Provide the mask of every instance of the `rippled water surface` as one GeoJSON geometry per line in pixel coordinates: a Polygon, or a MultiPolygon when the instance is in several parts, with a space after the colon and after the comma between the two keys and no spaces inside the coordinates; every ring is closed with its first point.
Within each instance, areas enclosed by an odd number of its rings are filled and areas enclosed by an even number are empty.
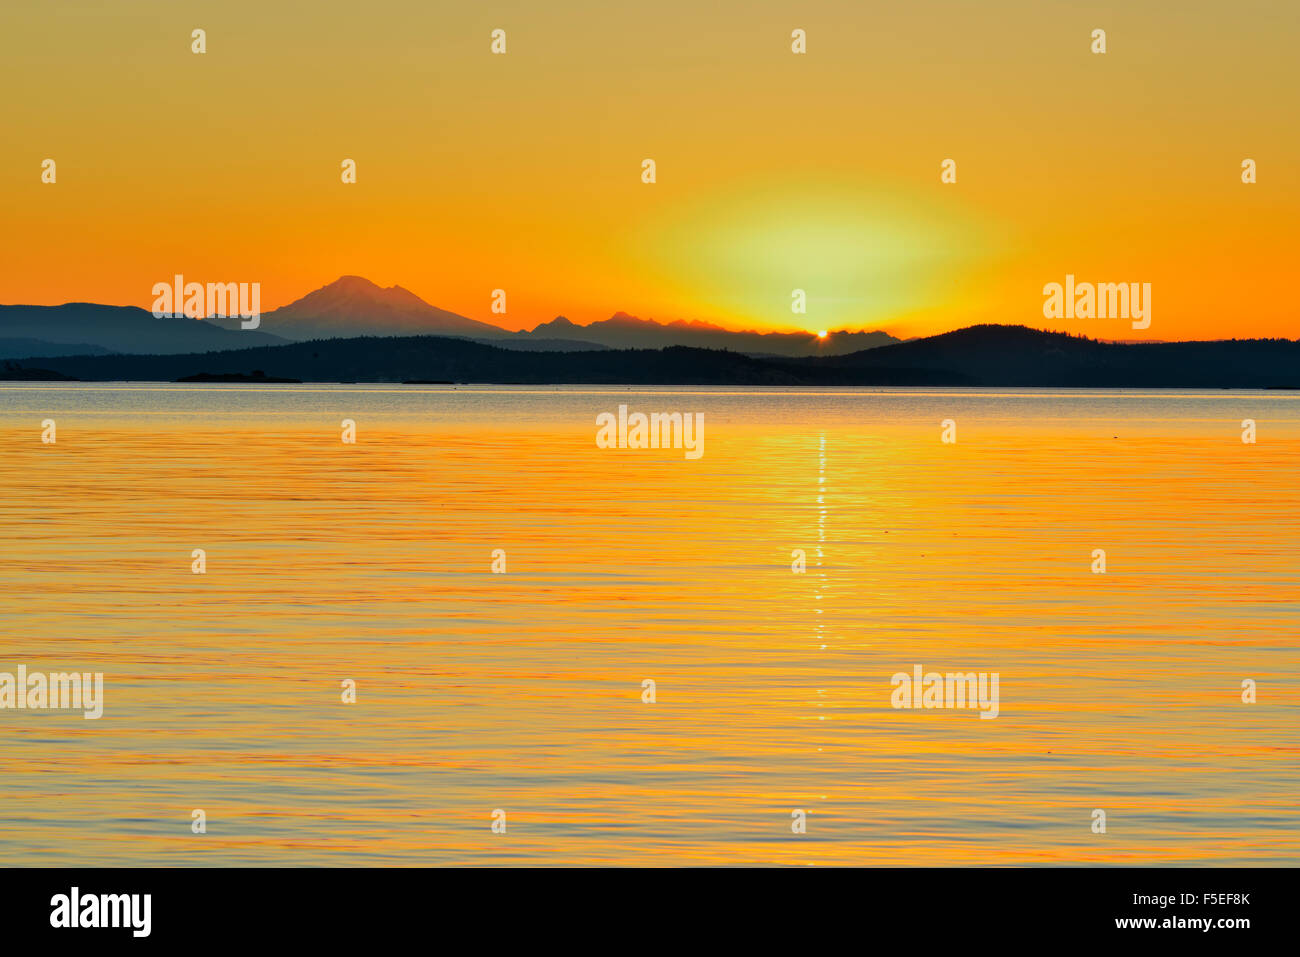
{"type": "Polygon", "coordinates": [[[0,671],[103,671],[105,714],[97,722],[70,711],[0,710],[0,864],[1002,864],[1019,863],[1300,864],[1300,597],[1300,396],[1283,392],[767,391],[688,389],[0,384],[0,671]],[[643,412],[704,412],[704,453],[597,449],[595,417],[623,403],[643,412]],[[891,708],[891,675],[914,669],[1000,674],[1000,713],[891,708]],[[193,549],[206,549],[207,574],[191,573],[193,549]],[[207,834],[191,834],[192,810],[206,811],[207,834]],[[957,444],[940,442],[940,422],[955,420],[957,444]],[[340,441],[342,419],[356,421],[357,444],[340,441]],[[1242,419],[1257,422],[1258,442],[1241,442],[1242,419]],[[41,443],[42,420],[56,420],[57,442],[41,443]],[[506,550],[506,574],[491,573],[493,549],[506,550]],[[793,810],[806,811],[807,834],[791,833],[793,810]],[[341,702],[343,679],[356,680],[357,702],[341,702]],[[1106,811],[1107,833],[1092,833],[1093,809],[1106,811]],[[1092,573],[1094,548],[1106,550],[1106,574],[1092,573]],[[793,550],[806,551],[806,574],[791,572],[793,550]],[[506,833],[490,829],[494,809],[506,811],[506,833]],[[1257,682],[1258,701],[1242,703],[1246,678],[1257,682]],[[642,702],[644,679],[655,681],[656,702],[642,702]]]}

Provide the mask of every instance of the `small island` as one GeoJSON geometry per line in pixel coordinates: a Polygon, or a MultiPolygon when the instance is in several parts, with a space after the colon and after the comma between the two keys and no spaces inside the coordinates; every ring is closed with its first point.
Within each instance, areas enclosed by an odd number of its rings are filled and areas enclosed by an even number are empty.
{"type": "Polygon", "coordinates": [[[254,370],[250,373],[200,373],[179,378],[173,381],[180,383],[275,383],[302,384],[302,379],[284,377],[268,376],[261,370],[254,370]]]}

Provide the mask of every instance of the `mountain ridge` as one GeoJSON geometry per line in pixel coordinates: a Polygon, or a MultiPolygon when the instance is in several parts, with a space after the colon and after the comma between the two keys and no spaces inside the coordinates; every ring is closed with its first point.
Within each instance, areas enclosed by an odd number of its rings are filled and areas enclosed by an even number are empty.
{"type": "MultiPolygon", "coordinates": [[[[399,285],[383,287],[359,275],[347,274],[285,305],[261,314],[257,330],[245,330],[240,318],[211,316],[201,320],[173,318],[165,321],[189,321],[192,329],[221,330],[186,333],[135,307],[80,303],[51,306],[0,305],[0,340],[34,340],[59,345],[75,342],[127,354],[173,354],[210,343],[235,348],[244,345],[369,336],[454,336],[509,348],[531,351],[570,351],[580,349],[662,348],[677,345],[727,350],[752,355],[807,356],[844,354],[900,341],[881,331],[833,331],[823,338],[808,332],[732,330],[700,320],[677,319],[666,323],[617,311],[609,318],[582,325],[560,316],[514,332],[431,305],[415,293],[399,285]],[[111,310],[138,309],[130,335],[114,329],[111,310]],[[44,315],[40,323],[22,323],[16,310],[65,310],[44,315]],[[219,342],[223,334],[235,334],[248,338],[219,342]],[[140,315],[149,317],[153,325],[138,321],[140,315]],[[53,329],[52,335],[38,334],[53,329]]],[[[11,357],[23,358],[11,349],[11,357]]]]}

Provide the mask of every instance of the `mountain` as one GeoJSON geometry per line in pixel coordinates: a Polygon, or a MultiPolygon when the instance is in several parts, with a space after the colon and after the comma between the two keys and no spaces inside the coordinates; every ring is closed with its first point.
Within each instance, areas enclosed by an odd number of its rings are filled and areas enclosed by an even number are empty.
{"type": "Polygon", "coordinates": [[[298,341],[365,335],[398,336],[425,335],[454,335],[496,339],[508,334],[494,325],[475,320],[432,306],[413,293],[399,286],[384,288],[360,276],[344,276],[289,304],[265,313],[261,317],[261,329],[288,340],[298,341]]]}
{"type": "MultiPolygon", "coordinates": [[[[210,321],[182,317],[158,318],[142,308],[81,303],[70,303],[58,306],[0,305],[0,339],[11,343],[17,340],[36,340],[39,348],[32,352],[24,352],[23,356],[67,354],[67,346],[89,347],[89,351],[164,354],[236,349],[244,346],[280,343],[284,340],[257,330],[225,329],[210,321]]],[[[10,346],[8,355],[18,358],[10,346]]]]}
{"type": "Polygon", "coordinates": [[[834,331],[823,338],[808,332],[777,332],[733,331],[705,322],[680,320],[664,323],[639,318],[620,312],[610,318],[582,326],[562,317],[540,324],[529,332],[513,333],[513,339],[543,336],[592,342],[614,349],[655,348],[678,345],[710,349],[726,349],[752,356],[812,356],[845,354],[899,342],[897,338],[881,331],[865,332],[834,331]]]}
{"type": "Polygon", "coordinates": [[[333,339],[192,355],[52,356],[5,363],[0,378],[70,377],[87,380],[171,381],[192,376],[320,381],[399,382],[414,380],[489,383],[846,386],[1079,387],[1178,388],[1300,388],[1300,342],[1280,339],[1122,344],[1014,326],[980,325],[941,335],[839,356],[811,358],[755,358],[734,352],[675,346],[659,350],[601,350],[581,352],[524,352],[456,338],[424,336],[333,339]]]}

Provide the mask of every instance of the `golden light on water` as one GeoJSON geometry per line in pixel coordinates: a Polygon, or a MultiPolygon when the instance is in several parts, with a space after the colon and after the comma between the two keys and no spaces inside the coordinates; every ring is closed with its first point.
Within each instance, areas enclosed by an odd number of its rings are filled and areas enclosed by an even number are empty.
{"type": "Polygon", "coordinates": [[[1299,857],[1300,744],[1294,731],[1293,541],[1300,540],[1300,493],[1293,476],[1300,421],[1294,396],[1248,396],[1269,441],[1239,442],[1241,394],[1099,394],[877,390],[798,392],[344,388],[267,389],[73,385],[0,389],[0,502],[0,618],[30,668],[104,671],[105,717],[8,712],[0,765],[4,860],[58,863],[855,863],[860,864],[1283,863],[1299,857]],[[621,402],[702,409],[708,426],[705,457],[594,448],[592,416],[621,402]],[[1001,673],[1001,713],[892,710],[889,676],[916,666],[1001,673]],[[195,806],[217,821],[199,850],[173,833],[195,806]],[[492,841],[487,812],[509,809],[511,841],[492,841]],[[342,409],[361,424],[355,447],[338,442],[342,409]],[[943,413],[962,421],[959,445],[938,441],[943,413]],[[41,445],[36,426],[45,415],[58,419],[58,445],[41,445]],[[808,810],[808,841],[789,834],[792,808],[808,810]],[[1102,842],[1087,827],[1097,806],[1113,824],[1102,842]],[[1260,680],[1258,704],[1240,703],[1241,678],[1260,680]],[[1109,574],[1090,574],[1092,548],[1107,548],[1109,574]],[[341,679],[357,681],[357,704],[339,705],[341,679]],[[509,574],[489,572],[495,548],[509,553],[509,574]],[[207,575],[191,574],[193,548],[207,549],[207,575]],[[643,679],[657,681],[657,704],[641,703],[643,679]],[[791,574],[794,548],[807,553],[807,573],[791,574]]]}

